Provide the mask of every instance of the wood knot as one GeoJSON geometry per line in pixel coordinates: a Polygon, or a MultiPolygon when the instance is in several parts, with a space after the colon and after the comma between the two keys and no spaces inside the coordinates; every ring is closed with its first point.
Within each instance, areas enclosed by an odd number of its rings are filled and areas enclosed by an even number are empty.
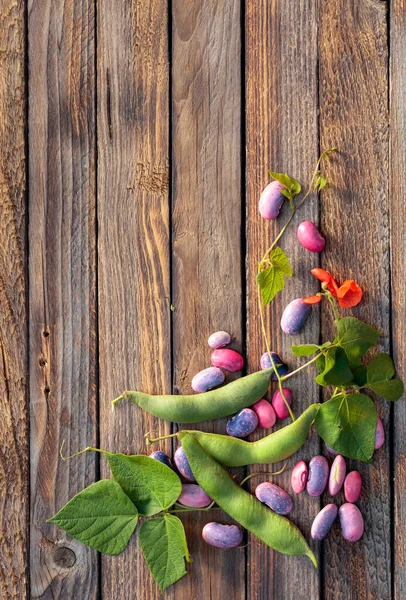
{"type": "Polygon", "coordinates": [[[55,551],[53,555],[53,560],[55,565],[62,569],[70,569],[75,565],[76,561],[76,555],[73,550],[67,547],[58,547],[55,551]]]}

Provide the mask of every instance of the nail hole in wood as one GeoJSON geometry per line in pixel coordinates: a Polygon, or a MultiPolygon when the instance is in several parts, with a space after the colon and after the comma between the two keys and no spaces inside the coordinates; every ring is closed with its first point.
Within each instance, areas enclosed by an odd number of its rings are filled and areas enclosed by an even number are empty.
{"type": "Polygon", "coordinates": [[[43,337],[49,337],[50,333],[48,330],[44,330],[43,333],[43,337]]]}
{"type": "Polygon", "coordinates": [[[47,366],[47,362],[44,358],[40,358],[39,361],[40,368],[41,367],[43,367],[47,366]]]}
{"type": "Polygon", "coordinates": [[[65,569],[71,568],[75,565],[76,561],[76,556],[74,552],[70,548],[66,547],[60,547],[55,550],[53,558],[55,564],[59,567],[65,569]]]}
{"type": "Polygon", "coordinates": [[[51,390],[50,391],[50,387],[46,386],[44,389],[44,393],[47,394],[49,394],[51,390]]]}

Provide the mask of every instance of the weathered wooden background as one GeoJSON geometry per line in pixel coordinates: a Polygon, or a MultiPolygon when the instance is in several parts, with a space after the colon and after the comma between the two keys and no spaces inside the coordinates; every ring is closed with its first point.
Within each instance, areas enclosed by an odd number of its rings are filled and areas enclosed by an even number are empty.
{"type": "MultiPolygon", "coordinates": [[[[326,170],[332,185],[305,205],[295,220],[309,218],[319,223],[328,243],[320,258],[297,246],[294,226],[282,240],[296,274],[267,315],[273,345],[286,360],[292,340],[282,336],[278,325],[283,304],[295,297],[313,293],[318,288],[308,271],[317,264],[332,270],[339,279],[354,277],[366,291],[364,303],[354,312],[383,330],[382,349],[393,352],[401,376],[405,376],[406,198],[406,5],[404,0],[192,0],[0,0],[0,599],[152,600],[160,596],[133,539],[125,553],[115,558],[99,556],[46,522],[71,496],[107,472],[106,465],[91,453],[64,464],[57,455],[63,439],[67,454],[91,445],[128,453],[145,452],[143,434],[152,428],[167,433],[171,427],[124,403],[113,418],[109,402],[125,388],[141,388],[152,392],[189,390],[192,375],[209,364],[208,334],[222,327],[235,335],[235,347],[247,354],[248,370],[256,370],[263,347],[256,304],[255,265],[280,224],[264,222],[257,214],[258,193],[268,181],[267,168],[286,171],[306,183],[320,150],[336,144],[342,152],[326,170]]],[[[318,549],[321,567],[317,573],[308,560],[283,557],[250,538],[246,547],[226,552],[207,547],[198,535],[208,515],[185,519],[193,560],[189,574],[166,593],[175,600],[198,598],[249,600],[404,600],[406,596],[406,408],[402,400],[394,406],[378,401],[388,440],[370,467],[360,466],[365,481],[360,503],[367,529],[361,543],[350,546],[335,530],[318,549]]],[[[319,397],[310,372],[292,382],[297,413],[319,397]]],[[[292,517],[309,538],[310,523],[321,503],[305,495],[298,500],[292,517]]],[[[330,331],[327,316],[316,308],[300,339],[312,342],[330,331]]],[[[314,434],[299,454],[308,459],[320,450],[320,440],[314,434]]],[[[224,421],[203,424],[208,431],[224,431],[224,421]]]]}

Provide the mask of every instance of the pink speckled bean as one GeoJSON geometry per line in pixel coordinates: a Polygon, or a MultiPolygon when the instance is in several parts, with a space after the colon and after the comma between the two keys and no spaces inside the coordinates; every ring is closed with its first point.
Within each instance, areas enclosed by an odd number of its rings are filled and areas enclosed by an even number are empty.
{"type": "Polygon", "coordinates": [[[385,441],[385,434],[383,425],[382,421],[378,416],[375,438],[375,449],[378,449],[382,447],[385,441]]]}
{"type": "Polygon", "coordinates": [[[261,427],[266,429],[274,426],[276,421],[276,415],[274,410],[270,403],[265,399],[261,399],[254,404],[251,408],[256,414],[258,418],[258,425],[261,427]]]}
{"type": "Polygon", "coordinates": [[[309,221],[303,221],[298,227],[297,232],[297,236],[299,241],[303,247],[310,251],[315,253],[319,252],[323,250],[325,246],[325,240],[320,234],[317,227],[313,222],[309,221]]]}
{"type": "Polygon", "coordinates": [[[343,536],[347,541],[354,542],[358,541],[362,537],[364,530],[364,523],[362,515],[360,511],[356,505],[351,503],[344,503],[339,510],[339,517],[343,536]]]}
{"type": "Polygon", "coordinates": [[[201,393],[220,385],[224,382],[225,376],[224,372],[220,368],[216,367],[210,367],[203,370],[198,373],[193,377],[191,385],[193,390],[197,392],[201,393]]]}
{"type": "Polygon", "coordinates": [[[202,531],[202,536],[205,542],[218,548],[228,549],[236,547],[241,544],[243,537],[243,531],[236,525],[225,525],[214,522],[210,522],[205,525],[202,531]]]}
{"type": "Polygon", "coordinates": [[[311,309],[311,306],[303,302],[302,298],[297,298],[289,303],[282,314],[281,323],[281,327],[284,333],[291,335],[299,333],[303,327],[311,309]]]}
{"type": "Polygon", "coordinates": [[[347,502],[353,503],[358,500],[361,492],[362,484],[362,477],[358,471],[351,471],[346,477],[344,483],[344,495],[347,502]]]}
{"type": "Polygon", "coordinates": [[[329,481],[329,492],[331,496],[337,495],[343,486],[346,475],[346,464],[345,460],[342,455],[337,455],[333,462],[330,472],[329,481]]]}
{"type": "Polygon", "coordinates": [[[312,458],[309,464],[309,474],[306,488],[310,496],[316,497],[321,495],[326,488],[329,472],[329,467],[327,459],[323,456],[319,455],[312,458]]]}
{"type": "Polygon", "coordinates": [[[190,483],[191,484],[182,484],[182,491],[178,499],[178,502],[185,506],[193,508],[202,508],[206,507],[210,505],[212,501],[210,497],[204,491],[199,485],[190,483]]]}
{"type": "Polygon", "coordinates": [[[324,539],[329,532],[337,516],[338,511],[338,507],[334,504],[328,504],[318,513],[313,522],[311,529],[311,537],[315,540],[320,541],[324,539]]]}
{"type": "Polygon", "coordinates": [[[275,512],[282,515],[288,514],[293,509],[293,501],[289,494],[279,486],[275,484],[267,482],[263,482],[256,487],[255,494],[257,498],[268,506],[275,512]]]}
{"type": "Polygon", "coordinates": [[[259,212],[264,219],[271,220],[276,219],[278,216],[282,205],[286,197],[280,191],[286,187],[277,181],[273,181],[264,188],[261,194],[259,202],[259,212]]]}
{"type": "Polygon", "coordinates": [[[212,334],[211,334],[209,338],[208,339],[208,345],[212,348],[216,349],[221,348],[231,343],[231,338],[230,334],[224,331],[218,331],[212,334]]]}
{"type": "Polygon", "coordinates": [[[308,468],[306,463],[302,459],[293,467],[291,477],[291,486],[294,493],[299,494],[305,490],[307,482],[308,476],[308,468]]]}
{"type": "MultiPolygon", "coordinates": [[[[284,419],[289,416],[289,412],[284,400],[279,390],[276,390],[272,397],[271,403],[276,415],[278,419],[284,419]]],[[[291,407],[293,397],[290,388],[282,388],[287,402],[291,407]]]]}
{"type": "Polygon", "coordinates": [[[230,372],[234,372],[238,371],[242,369],[244,365],[244,360],[240,353],[234,350],[230,349],[225,349],[215,349],[211,356],[211,362],[214,367],[219,367],[224,369],[230,372]]]}

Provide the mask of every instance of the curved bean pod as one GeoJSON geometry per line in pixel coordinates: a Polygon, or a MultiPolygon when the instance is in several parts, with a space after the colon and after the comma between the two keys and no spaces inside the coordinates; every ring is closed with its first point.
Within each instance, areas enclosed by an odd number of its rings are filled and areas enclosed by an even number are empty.
{"type": "Polygon", "coordinates": [[[198,483],[204,490],[225,512],[246,529],[251,532],[273,549],[288,555],[307,555],[317,568],[317,561],[315,556],[298,528],[287,519],[269,510],[253,496],[241,488],[219,464],[210,456],[204,450],[195,437],[189,434],[185,434],[182,441],[188,458],[198,483]]]}
{"type": "Polygon", "coordinates": [[[243,408],[249,407],[264,396],[269,386],[273,368],[271,368],[242,377],[220,388],[199,394],[189,395],[153,395],[136,391],[126,391],[118,398],[112,402],[113,408],[118,401],[125,399],[136,404],[154,416],[170,421],[182,423],[196,423],[228,416],[234,414],[243,408]]]}
{"type": "Polygon", "coordinates": [[[293,455],[303,444],[319,409],[320,404],[312,404],[291,424],[255,442],[249,442],[236,438],[231,438],[225,435],[207,433],[196,430],[181,430],[177,436],[183,446],[183,441],[186,436],[190,435],[199,441],[205,452],[222,465],[232,467],[237,467],[254,464],[265,464],[279,462],[293,455]]]}

